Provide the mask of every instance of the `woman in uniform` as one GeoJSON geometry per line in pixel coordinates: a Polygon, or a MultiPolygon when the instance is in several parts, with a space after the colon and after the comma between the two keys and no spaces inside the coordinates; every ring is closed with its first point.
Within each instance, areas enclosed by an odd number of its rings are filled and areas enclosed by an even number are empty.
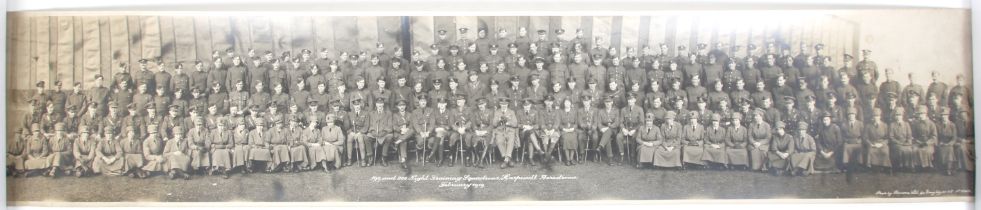
{"type": "Polygon", "coordinates": [[[246,163],[245,170],[248,173],[252,172],[256,169],[255,164],[261,162],[261,166],[265,166],[268,173],[275,164],[270,164],[272,157],[270,150],[272,146],[268,140],[272,138],[267,132],[267,125],[265,120],[260,117],[253,121],[255,128],[249,131],[248,142],[249,149],[248,152],[248,159],[246,163]]]}
{"type": "Polygon", "coordinates": [[[344,140],[344,135],[342,129],[336,125],[337,121],[336,115],[332,114],[327,114],[325,124],[320,131],[320,137],[322,140],[322,148],[324,156],[324,161],[322,165],[325,171],[329,173],[329,172],[340,168],[342,162],[340,152],[343,148],[344,140]],[[327,164],[333,162],[333,168],[329,168],[327,164]]]}
{"type": "Polygon", "coordinates": [[[794,147],[792,155],[790,158],[791,169],[795,175],[805,176],[811,174],[814,169],[814,165],[817,146],[813,138],[808,133],[808,123],[802,121],[798,123],[798,129],[799,133],[795,136],[793,144],[794,147]]]}
{"type": "Polygon", "coordinates": [[[209,138],[209,130],[204,124],[204,120],[202,116],[199,115],[194,117],[193,123],[195,127],[188,131],[187,134],[189,142],[191,162],[191,166],[197,173],[204,174],[211,165],[211,159],[208,153],[207,144],[206,144],[209,138]]]}
{"type": "Polygon", "coordinates": [[[24,162],[27,155],[27,140],[30,139],[30,131],[26,128],[17,128],[14,137],[7,140],[6,164],[7,168],[7,175],[16,177],[23,174],[25,169],[24,162]]]}
{"type": "Polygon", "coordinates": [[[752,110],[753,121],[748,128],[749,141],[747,146],[748,150],[750,169],[756,171],[765,171],[767,153],[770,147],[773,129],[771,127],[769,123],[765,122],[763,115],[764,115],[764,111],[761,109],[752,110]]]}
{"type": "Polygon", "coordinates": [[[183,127],[179,126],[171,127],[173,137],[167,140],[163,151],[167,173],[169,178],[172,179],[179,177],[186,179],[184,180],[191,178],[187,172],[191,170],[191,158],[189,155],[189,143],[184,137],[183,127]]]}
{"type": "Polygon", "coordinates": [[[889,140],[893,164],[892,165],[900,169],[911,169],[913,165],[913,156],[914,154],[912,141],[913,141],[910,125],[903,119],[904,113],[903,109],[895,109],[892,114],[893,114],[895,120],[889,124],[888,128],[887,137],[889,140]]]}
{"type": "Polygon", "coordinates": [[[637,150],[637,161],[636,168],[641,168],[647,164],[653,163],[655,155],[655,151],[663,144],[663,138],[660,129],[654,124],[655,116],[651,113],[647,113],[645,116],[644,125],[639,127],[637,135],[635,139],[638,145],[637,150]]]}
{"type": "Polygon", "coordinates": [[[707,162],[710,167],[721,169],[727,164],[725,143],[727,142],[727,130],[721,126],[721,116],[718,114],[711,114],[711,127],[706,129],[704,143],[704,152],[702,160],[707,162]]]}
{"type": "Polygon", "coordinates": [[[866,166],[871,169],[880,168],[884,171],[891,170],[892,166],[890,151],[890,147],[889,126],[881,120],[882,111],[877,108],[873,108],[869,122],[865,125],[862,138],[866,147],[866,166]]]}
{"type": "Polygon", "coordinates": [[[654,167],[662,167],[673,168],[682,166],[681,142],[684,134],[682,126],[675,121],[677,113],[673,111],[667,111],[665,115],[665,122],[659,127],[663,138],[662,139],[661,145],[656,148],[653,163],[654,167]]]}
{"type": "Polygon", "coordinates": [[[238,168],[241,168],[243,173],[247,173],[251,172],[249,165],[249,153],[251,150],[249,135],[250,131],[248,130],[245,122],[245,118],[238,118],[233,131],[232,137],[234,145],[234,147],[232,150],[232,166],[230,170],[238,168]]]}
{"type": "Polygon", "coordinates": [[[704,144],[705,129],[701,123],[699,123],[698,111],[691,111],[684,115],[688,122],[683,129],[683,143],[682,150],[683,152],[682,159],[685,164],[700,166],[704,166],[706,162],[703,161],[704,155],[704,144]]]}
{"type": "Polygon", "coordinates": [[[794,137],[785,131],[786,126],[784,122],[776,122],[775,133],[770,141],[769,150],[767,155],[768,167],[770,171],[773,175],[778,176],[785,172],[790,171],[791,169],[790,159],[796,148],[794,137]]]}
{"type": "Polygon", "coordinates": [[[72,145],[73,139],[66,132],[66,124],[59,122],[54,125],[54,134],[48,138],[48,146],[51,154],[48,156],[50,169],[48,173],[48,176],[54,177],[63,172],[69,171],[69,169],[73,163],[72,145]]]}
{"type": "Polygon", "coordinates": [[[955,170],[957,170],[956,165],[956,158],[954,145],[956,141],[956,127],[950,119],[949,116],[949,108],[941,108],[939,111],[939,118],[936,124],[937,128],[937,145],[936,149],[937,155],[936,157],[941,168],[942,166],[947,176],[952,175],[955,170]]]}
{"type": "Polygon", "coordinates": [[[127,126],[125,130],[126,135],[122,139],[120,143],[125,162],[124,171],[123,175],[128,175],[133,178],[145,178],[146,174],[142,169],[145,160],[143,152],[143,145],[138,133],[136,131],[135,127],[127,126]]]}
{"type": "Polygon", "coordinates": [[[166,162],[164,150],[166,146],[158,131],[158,125],[154,124],[148,126],[149,135],[143,142],[142,149],[144,158],[147,162],[142,168],[147,177],[153,172],[163,172],[167,169],[165,167],[166,162]]]}
{"type": "MultiPolygon", "coordinates": [[[[98,138],[90,134],[90,129],[84,125],[80,125],[79,130],[80,134],[77,140],[73,144],[72,149],[75,165],[73,169],[75,176],[80,177],[88,174],[92,172],[92,167],[96,152],[95,153],[98,143],[98,138]]],[[[19,152],[23,151],[22,147],[14,147],[7,150],[21,148],[19,152]]]]}
{"type": "Polygon", "coordinates": [[[735,112],[731,114],[731,121],[730,126],[727,130],[726,145],[726,153],[727,165],[728,167],[737,166],[748,167],[749,163],[748,151],[747,150],[747,145],[751,138],[748,129],[742,125],[742,114],[735,112]]]}
{"type": "Polygon", "coordinates": [[[96,151],[96,159],[93,168],[93,172],[98,174],[118,176],[123,174],[125,167],[125,163],[122,148],[117,138],[114,134],[114,127],[103,127],[104,131],[96,151]]]}

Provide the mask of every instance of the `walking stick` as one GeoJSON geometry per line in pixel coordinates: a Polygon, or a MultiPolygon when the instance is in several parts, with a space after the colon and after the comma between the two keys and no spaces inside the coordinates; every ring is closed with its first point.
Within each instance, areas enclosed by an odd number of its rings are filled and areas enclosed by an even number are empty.
{"type": "Polygon", "coordinates": [[[464,164],[464,160],[463,159],[465,151],[464,148],[463,144],[464,144],[462,137],[461,138],[457,143],[458,145],[458,149],[455,155],[454,160],[455,158],[454,162],[460,161],[457,163],[464,164]]]}
{"type": "Polygon", "coordinates": [[[420,138],[416,140],[418,141],[421,139],[422,143],[422,153],[420,154],[417,148],[416,157],[417,163],[421,161],[423,166],[425,166],[426,160],[427,159],[426,156],[427,156],[426,151],[427,146],[428,148],[428,143],[426,139],[426,138],[420,138]]]}

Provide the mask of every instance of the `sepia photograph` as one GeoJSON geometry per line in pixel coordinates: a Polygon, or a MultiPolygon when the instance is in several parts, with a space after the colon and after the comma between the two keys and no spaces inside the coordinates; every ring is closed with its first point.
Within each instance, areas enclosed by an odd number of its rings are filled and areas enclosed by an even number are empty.
{"type": "Polygon", "coordinates": [[[90,12],[10,12],[7,17],[6,187],[8,206],[85,203],[101,205],[123,202],[308,202],[517,201],[827,199],[887,201],[974,201],[975,157],[970,9],[894,9],[836,10],[691,10],[544,16],[533,13],[465,16],[374,15],[340,16],[328,13],[90,12]]]}

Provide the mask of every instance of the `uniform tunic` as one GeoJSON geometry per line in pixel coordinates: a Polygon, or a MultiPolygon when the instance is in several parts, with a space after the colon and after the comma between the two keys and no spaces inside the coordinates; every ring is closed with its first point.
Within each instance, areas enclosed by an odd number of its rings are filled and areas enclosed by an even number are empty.
{"type": "Polygon", "coordinates": [[[503,157],[510,157],[518,140],[518,120],[515,112],[509,109],[497,109],[494,114],[494,118],[497,123],[495,123],[496,127],[494,131],[495,143],[503,157]]]}
{"type": "Polygon", "coordinates": [[[841,137],[843,141],[843,148],[841,152],[841,163],[845,164],[850,163],[854,163],[861,164],[865,163],[864,158],[863,137],[864,127],[862,122],[856,121],[854,122],[843,122],[841,129],[841,137]]]}
{"type": "Polygon", "coordinates": [[[166,142],[166,144],[164,148],[165,170],[180,170],[189,171],[191,168],[191,159],[188,155],[189,150],[189,146],[187,140],[183,139],[172,138],[166,142]]]}
{"type": "Polygon", "coordinates": [[[950,121],[945,120],[936,124],[937,128],[937,145],[936,150],[937,154],[936,158],[937,158],[939,164],[946,167],[946,169],[954,169],[948,167],[953,166],[957,160],[954,145],[957,140],[956,134],[957,134],[956,126],[950,121]]]}
{"type": "Polygon", "coordinates": [[[715,128],[707,128],[706,130],[704,142],[705,144],[704,148],[705,152],[702,160],[714,163],[725,164],[727,163],[726,144],[728,136],[726,129],[721,127],[715,128]],[[717,144],[720,148],[716,148],[712,146],[717,144]]]}
{"type": "Polygon", "coordinates": [[[326,156],[322,142],[321,135],[320,137],[321,131],[318,129],[309,127],[302,130],[300,134],[300,143],[306,147],[307,160],[307,167],[315,167],[317,162],[318,163],[326,160],[326,156]]]}
{"type": "Polygon", "coordinates": [[[911,131],[910,125],[902,121],[890,123],[887,133],[887,137],[890,141],[890,146],[893,162],[899,167],[913,167],[913,158],[914,154],[913,147],[913,137],[911,131]]]}
{"type": "Polygon", "coordinates": [[[249,131],[248,140],[249,140],[248,145],[249,145],[248,160],[253,161],[271,161],[272,159],[270,149],[273,147],[268,142],[270,138],[269,134],[265,128],[257,127],[249,131]]]}
{"type": "Polygon", "coordinates": [[[135,136],[123,138],[123,139],[120,143],[124,157],[125,162],[124,171],[127,171],[135,169],[142,169],[145,163],[145,160],[143,152],[143,145],[142,141],[135,136]]]}
{"type": "Polygon", "coordinates": [[[835,123],[827,126],[820,125],[818,129],[816,142],[818,146],[819,152],[816,157],[814,167],[819,170],[834,170],[838,165],[839,157],[842,152],[843,141],[840,128],[835,123]],[[829,156],[826,156],[822,153],[834,153],[829,156]]]}
{"type": "Polygon", "coordinates": [[[234,167],[245,166],[249,160],[251,148],[250,144],[249,135],[249,131],[244,128],[236,128],[233,132],[232,138],[233,136],[234,147],[232,150],[232,166],[234,167]]]}
{"type": "Polygon", "coordinates": [[[143,155],[146,160],[146,164],[142,168],[143,170],[148,171],[163,171],[167,170],[166,166],[166,162],[164,150],[166,145],[157,133],[151,135],[143,141],[143,155]]]}
{"type": "Polygon", "coordinates": [[[754,122],[747,128],[749,133],[749,141],[747,145],[749,160],[749,165],[752,170],[761,170],[765,165],[765,161],[767,154],[767,152],[770,148],[770,143],[772,136],[771,132],[772,132],[771,126],[765,122],[760,122],[758,123],[754,122]]]}
{"type": "Polygon", "coordinates": [[[640,127],[637,132],[637,136],[636,141],[638,144],[637,150],[638,162],[641,163],[652,163],[655,158],[655,152],[657,148],[662,146],[664,139],[660,129],[652,124],[640,127]],[[653,144],[649,146],[644,144],[648,143],[653,144]]]}
{"type": "Polygon", "coordinates": [[[684,134],[682,125],[675,123],[673,125],[665,124],[661,125],[660,129],[663,139],[660,146],[656,147],[655,154],[653,161],[654,166],[667,167],[678,167],[682,166],[682,139],[684,134]],[[667,149],[671,146],[671,150],[667,149]]]}
{"type": "Polygon", "coordinates": [[[974,121],[968,117],[957,117],[955,121],[956,131],[957,132],[956,136],[958,143],[955,144],[955,151],[958,162],[962,168],[968,171],[974,171],[975,165],[974,132],[974,121]]]}
{"type": "Polygon", "coordinates": [[[43,135],[36,134],[32,135],[28,144],[28,156],[25,162],[25,169],[30,170],[44,169],[50,166],[49,156],[50,152],[50,148],[48,145],[48,140],[43,135]]]}
{"type": "Polygon", "coordinates": [[[340,127],[336,126],[332,126],[328,125],[321,128],[320,133],[320,137],[322,141],[323,145],[323,156],[325,161],[335,161],[335,166],[339,166],[340,162],[340,154],[343,148],[344,140],[344,135],[340,127]]]}
{"type": "Polygon", "coordinates": [[[812,137],[808,134],[802,134],[794,137],[794,152],[790,157],[790,162],[792,167],[807,170],[812,173],[814,168],[815,154],[816,150],[817,152],[817,147],[816,143],[812,137]]]}
{"type": "Polygon", "coordinates": [[[705,134],[705,128],[700,124],[696,123],[694,124],[689,124],[684,126],[683,131],[684,138],[683,147],[683,155],[682,160],[686,163],[701,165],[705,164],[705,160],[703,162],[704,150],[703,142],[705,134]]]}
{"type": "Polygon", "coordinates": [[[747,146],[751,138],[748,129],[739,125],[727,128],[728,137],[726,143],[726,149],[727,163],[731,165],[749,165],[749,159],[748,155],[747,146]]]}
{"type": "MultiPolygon", "coordinates": [[[[8,167],[13,166],[15,170],[24,170],[24,163],[26,156],[27,150],[26,152],[28,142],[26,142],[28,136],[22,135],[15,135],[14,138],[7,139],[6,150],[7,150],[6,157],[6,164],[8,167]]],[[[91,166],[91,164],[88,165],[91,166]]]]}
{"type": "MultiPolygon", "coordinates": [[[[302,141],[302,136],[303,129],[297,126],[297,127],[288,128],[284,130],[286,139],[289,145],[289,162],[302,164],[306,164],[308,162],[306,148],[302,141]]],[[[279,134],[282,135],[283,133],[279,134]]]]}
{"type": "Polygon", "coordinates": [[[92,170],[96,173],[100,173],[106,175],[121,175],[125,169],[125,162],[121,145],[113,139],[114,138],[110,136],[104,138],[100,143],[97,149],[97,155],[95,163],[92,170]],[[110,162],[106,161],[107,157],[109,159],[115,159],[110,162]]]}
{"type": "Polygon", "coordinates": [[[937,141],[937,127],[931,120],[917,120],[917,121],[910,123],[911,131],[913,138],[914,157],[913,158],[914,166],[928,168],[933,167],[933,162],[935,150],[935,145],[937,141]]]}
{"type": "Polygon", "coordinates": [[[191,158],[191,166],[194,168],[207,167],[211,167],[211,158],[208,152],[208,147],[207,142],[210,138],[209,131],[202,125],[197,125],[198,127],[193,128],[187,132],[189,143],[190,150],[189,154],[191,158]]]}
{"type": "Polygon", "coordinates": [[[783,135],[773,135],[769,146],[769,150],[767,160],[769,164],[769,168],[773,170],[787,170],[790,166],[789,161],[793,154],[796,146],[795,143],[795,139],[792,135],[787,134],[783,135]],[[786,154],[786,157],[781,157],[780,154],[786,154]]]}
{"type": "Polygon", "coordinates": [[[863,135],[863,139],[868,147],[866,152],[867,166],[872,166],[891,167],[892,164],[889,144],[890,146],[889,126],[876,120],[864,127],[863,135]],[[876,147],[875,144],[881,144],[881,147],[876,147]]]}
{"type": "Polygon", "coordinates": [[[73,159],[72,148],[72,139],[66,134],[62,134],[60,135],[56,134],[48,139],[48,145],[51,153],[49,157],[50,161],[49,166],[54,167],[69,167],[74,163],[73,159]]]}

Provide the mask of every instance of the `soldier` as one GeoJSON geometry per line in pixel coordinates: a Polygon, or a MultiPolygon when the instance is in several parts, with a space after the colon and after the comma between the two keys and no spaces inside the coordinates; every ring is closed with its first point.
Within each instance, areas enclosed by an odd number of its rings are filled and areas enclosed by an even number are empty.
{"type": "MultiPolygon", "coordinates": [[[[451,111],[448,107],[446,99],[442,98],[435,99],[436,103],[436,109],[432,111],[422,110],[417,110],[415,114],[416,119],[415,128],[419,133],[417,140],[417,150],[421,148],[424,152],[424,157],[423,162],[428,162],[434,154],[437,156],[437,167],[441,166],[444,159],[443,151],[447,148],[461,148],[463,157],[459,157],[455,151],[451,157],[450,166],[454,163],[454,158],[464,162],[465,166],[470,166],[473,160],[472,155],[472,134],[468,133],[467,129],[470,129],[471,121],[471,114],[465,105],[467,100],[462,96],[456,96],[454,100],[457,104],[456,109],[451,111]],[[443,141],[448,139],[448,144],[444,146],[443,141]],[[423,133],[431,129],[433,133],[423,133]],[[430,149],[427,154],[426,148],[430,149]]],[[[424,109],[427,99],[419,99],[420,109],[424,109]]]]}
{"type": "Polygon", "coordinates": [[[633,149],[632,147],[631,140],[638,141],[634,139],[638,137],[637,132],[639,126],[641,126],[642,116],[644,116],[642,108],[636,104],[636,96],[630,94],[627,98],[627,102],[626,106],[620,109],[619,116],[623,118],[621,129],[618,133],[617,139],[618,145],[617,145],[620,156],[620,161],[616,165],[622,165],[624,161],[628,161],[627,156],[630,156],[629,151],[633,149]]]}
{"type": "Polygon", "coordinates": [[[597,115],[592,107],[593,99],[589,96],[582,96],[582,108],[578,109],[576,114],[578,123],[579,131],[578,148],[577,150],[580,164],[584,164],[588,155],[588,151],[593,150],[599,138],[599,133],[597,132],[598,124],[595,116],[597,115]]]}
{"type": "MultiPolygon", "coordinates": [[[[267,167],[267,173],[281,169],[285,171],[291,170],[290,142],[287,136],[291,132],[283,127],[284,120],[281,116],[277,118],[271,118],[270,122],[275,126],[268,130],[267,144],[271,149],[271,160],[267,167]]],[[[253,159],[262,159],[260,157],[253,159]]]]}
{"type": "Polygon", "coordinates": [[[529,163],[533,166],[537,165],[533,154],[541,154],[545,152],[540,146],[539,140],[540,126],[539,122],[541,117],[539,111],[532,108],[535,104],[534,100],[529,99],[525,99],[521,105],[522,109],[516,113],[519,128],[519,148],[524,146],[524,150],[522,160],[523,163],[529,163]],[[528,162],[523,162],[525,154],[528,158],[528,162]]]}
{"type": "Polygon", "coordinates": [[[302,131],[303,127],[301,117],[287,117],[289,124],[287,128],[283,131],[285,135],[289,150],[289,160],[286,165],[284,171],[287,171],[295,173],[305,170],[306,166],[309,161],[307,158],[307,153],[305,145],[303,144],[302,131]]]}
{"type": "Polygon", "coordinates": [[[640,168],[644,166],[644,164],[652,163],[656,158],[656,152],[662,145],[664,138],[659,128],[654,125],[654,114],[648,113],[645,118],[645,125],[640,127],[636,140],[638,145],[637,152],[637,161],[636,168],[640,168]]]}
{"type": "MultiPolygon", "coordinates": [[[[109,99],[110,92],[109,88],[104,86],[104,77],[100,74],[96,74],[94,77],[94,87],[91,87],[86,97],[89,101],[100,104],[104,105],[109,103],[110,97],[109,99]]],[[[107,112],[107,108],[100,108],[98,114],[103,116],[107,112]]]]}
{"type": "Polygon", "coordinates": [[[384,156],[387,156],[389,147],[393,144],[396,146],[399,154],[399,163],[404,170],[408,167],[406,161],[408,152],[407,148],[408,140],[415,136],[415,131],[411,122],[409,121],[415,118],[414,114],[407,111],[407,101],[403,100],[399,100],[396,104],[397,111],[391,115],[392,124],[392,141],[391,141],[383,146],[383,165],[387,165],[387,158],[384,156]]]}
{"type": "MultiPolygon", "coordinates": [[[[86,95],[82,91],[82,85],[80,82],[76,82],[73,86],[72,92],[66,96],[65,106],[68,107],[84,108],[88,103],[88,99],[86,95]]],[[[81,109],[81,112],[77,113],[82,116],[87,109],[81,109]]]]}
{"type": "Polygon", "coordinates": [[[368,166],[366,162],[367,148],[370,146],[365,138],[369,130],[369,113],[362,111],[361,99],[357,99],[351,102],[351,110],[348,114],[350,121],[350,127],[348,130],[348,135],[346,141],[346,149],[348,156],[346,166],[350,166],[353,165],[354,156],[354,152],[358,152],[360,158],[359,160],[362,167],[368,166]],[[360,151],[353,151],[356,146],[360,151]]]}
{"type": "Polygon", "coordinates": [[[270,151],[272,147],[268,140],[273,136],[267,134],[266,124],[264,118],[258,118],[253,123],[255,128],[248,132],[248,136],[245,138],[249,141],[243,145],[236,145],[236,150],[242,151],[242,146],[249,149],[244,153],[247,154],[243,169],[245,173],[251,173],[256,169],[255,164],[260,163],[268,168],[271,166],[269,162],[272,158],[270,151]]]}
{"type": "Polygon", "coordinates": [[[49,155],[46,156],[47,162],[45,165],[49,167],[49,169],[46,174],[48,176],[55,177],[59,174],[66,172],[70,172],[70,167],[73,162],[72,157],[72,147],[73,139],[65,131],[65,124],[60,122],[54,125],[54,133],[46,138],[46,142],[44,143],[49,155]]]}
{"type": "MultiPolygon", "coordinates": [[[[554,105],[554,97],[550,96],[544,96],[543,107],[539,112],[539,116],[536,123],[539,125],[540,132],[536,134],[541,145],[533,145],[533,147],[540,148],[539,153],[546,155],[541,160],[549,162],[552,160],[552,154],[560,138],[560,134],[558,131],[558,107],[554,105]]],[[[534,156],[532,156],[533,162],[534,160],[534,156]]]]}
{"type": "Polygon", "coordinates": [[[333,170],[339,169],[342,164],[340,153],[343,151],[344,137],[343,130],[335,124],[339,121],[335,114],[329,114],[326,116],[325,125],[321,129],[320,134],[322,141],[325,158],[322,166],[326,172],[330,173],[333,170]],[[333,168],[329,168],[327,164],[331,162],[333,163],[333,168]]]}
{"type": "MultiPolygon", "coordinates": [[[[90,174],[92,170],[93,161],[95,157],[98,141],[98,137],[90,135],[90,131],[89,127],[83,125],[79,127],[80,134],[71,144],[71,153],[74,160],[74,168],[68,173],[70,174],[74,173],[78,177],[90,174]]],[[[18,154],[23,151],[23,146],[20,142],[20,136],[15,136],[14,141],[19,142],[8,149],[8,154],[11,152],[18,154]]],[[[15,170],[21,170],[22,166],[21,167],[15,170]]],[[[12,157],[8,155],[8,160],[12,157]]]]}
{"type": "Polygon", "coordinates": [[[975,154],[974,145],[974,122],[973,117],[969,111],[965,110],[961,110],[957,115],[952,118],[955,123],[957,135],[956,133],[957,142],[954,143],[954,150],[957,161],[961,168],[972,173],[974,170],[974,165],[975,157],[972,155],[975,154]]]}
{"type": "MultiPolygon", "coordinates": [[[[900,87],[899,83],[892,78],[893,70],[887,68],[885,71],[885,81],[881,83],[878,89],[879,90],[877,98],[879,102],[878,107],[886,109],[887,105],[887,101],[883,99],[888,99],[888,94],[900,94],[900,87]]],[[[875,76],[873,76],[873,82],[878,80],[875,80],[875,76]]],[[[867,69],[863,71],[868,71],[867,69]]],[[[861,67],[861,61],[860,64],[861,67]]]]}
{"type": "Polygon", "coordinates": [[[707,128],[704,137],[704,151],[702,161],[706,161],[712,168],[720,169],[726,165],[726,148],[724,147],[727,140],[727,133],[726,128],[723,128],[721,124],[721,115],[717,114],[711,114],[711,127],[707,128]]]}
{"type": "Polygon", "coordinates": [[[476,153],[478,146],[482,147],[482,151],[479,155],[479,157],[471,157],[476,162],[474,167],[483,168],[485,164],[484,161],[487,157],[487,153],[493,145],[493,134],[491,129],[495,126],[493,119],[494,111],[488,107],[488,98],[479,98],[477,101],[477,108],[471,112],[471,118],[469,119],[472,123],[474,133],[468,146],[471,148],[472,156],[477,154],[476,153]]]}
{"type": "Polygon", "coordinates": [[[620,116],[620,114],[613,102],[613,98],[607,97],[603,99],[603,110],[596,112],[595,121],[598,124],[596,130],[597,128],[598,133],[592,136],[596,137],[590,140],[590,145],[596,145],[595,151],[603,150],[606,154],[606,163],[609,165],[613,165],[613,152],[612,141],[618,131],[620,127],[620,123],[624,118],[620,116]]]}
{"type": "Polygon", "coordinates": [[[189,145],[187,141],[184,137],[183,127],[178,125],[171,127],[170,132],[173,133],[173,138],[167,139],[163,150],[164,166],[170,180],[181,176],[184,180],[191,178],[187,173],[190,169],[190,164],[191,160],[189,156],[189,145]]]}
{"type": "Polygon", "coordinates": [[[913,169],[915,151],[913,145],[914,142],[912,132],[911,125],[906,122],[906,120],[901,120],[904,113],[903,109],[896,109],[892,113],[896,120],[890,122],[887,135],[890,141],[890,152],[892,156],[891,158],[893,163],[892,165],[905,170],[913,169]]]}
{"type": "Polygon", "coordinates": [[[791,156],[796,148],[796,141],[793,135],[786,133],[785,129],[787,125],[783,122],[776,122],[775,131],[769,146],[769,151],[767,155],[768,167],[772,174],[779,177],[784,172],[791,171],[792,167],[791,156]]]}
{"type": "Polygon", "coordinates": [[[114,134],[114,128],[110,127],[103,127],[103,135],[96,151],[96,159],[93,165],[93,172],[97,174],[110,175],[122,175],[125,168],[124,154],[122,150],[122,146],[114,134]]]}
{"type": "Polygon", "coordinates": [[[148,127],[149,134],[142,144],[143,156],[146,162],[142,169],[147,176],[152,175],[153,172],[165,172],[166,160],[164,157],[165,143],[159,134],[157,124],[150,124],[148,127]]]}
{"type": "Polygon", "coordinates": [[[21,128],[15,128],[15,133],[13,138],[8,138],[6,146],[6,162],[7,176],[16,177],[24,174],[25,170],[25,165],[24,165],[28,152],[27,150],[31,133],[29,129],[21,128]]]}
{"type": "Polygon", "coordinates": [[[499,100],[499,107],[494,114],[495,123],[494,136],[496,145],[504,160],[501,166],[502,169],[506,167],[513,167],[513,164],[511,160],[511,155],[518,141],[518,120],[516,114],[508,108],[510,103],[509,99],[503,98],[499,100]]]}
{"type": "MultiPolygon", "coordinates": [[[[705,152],[703,144],[704,144],[705,129],[701,123],[699,123],[699,112],[693,111],[688,112],[686,111],[684,115],[688,122],[683,126],[682,131],[681,138],[683,138],[681,144],[683,154],[682,155],[682,161],[683,159],[682,167],[685,168],[685,165],[691,165],[702,166],[706,164],[703,160],[705,152]]],[[[678,111],[684,111],[683,109],[678,111]]]]}
{"type": "Polygon", "coordinates": [[[134,126],[126,126],[125,133],[126,135],[121,138],[123,139],[120,143],[122,149],[121,153],[124,153],[125,166],[122,175],[128,175],[133,178],[145,178],[148,174],[141,169],[145,165],[145,160],[143,152],[143,143],[139,134],[134,126]]]}
{"type": "Polygon", "coordinates": [[[665,114],[665,122],[660,127],[660,132],[662,136],[660,145],[656,145],[654,153],[653,164],[656,167],[668,167],[666,168],[682,167],[682,154],[681,149],[683,134],[684,136],[683,126],[676,123],[675,121],[677,113],[673,111],[667,111],[665,114]]]}
{"type": "Polygon", "coordinates": [[[817,146],[814,140],[808,132],[808,123],[802,121],[798,123],[798,127],[799,132],[797,136],[795,136],[793,153],[790,159],[792,170],[794,174],[804,176],[808,175],[814,171],[814,165],[817,146]]]}
{"type": "Polygon", "coordinates": [[[860,74],[869,73],[872,81],[878,81],[878,71],[876,63],[870,59],[871,55],[871,50],[866,49],[862,49],[862,60],[857,63],[855,67],[860,74]]]}
{"type": "MultiPolygon", "coordinates": [[[[362,166],[372,166],[376,161],[376,155],[379,145],[386,145],[391,142],[387,141],[391,138],[391,125],[389,124],[391,119],[391,114],[386,110],[385,105],[386,98],[380,98],[374,103],[375,111],[368,114],[368,131],[365,136],[365,146],[367,161],[362,161],[362,166]]],[[[384,160],[380,162],[383,166],[387,166],[387,164],[384,160]]]]}
{"type": "Polygon", "coordinates": [[[306,162],[299,166],[300,170],[310,170],[315,169],[318,165],[322,165],[324,170],[327,171],[326,158],[326,154],[323,147],[323,143],[320,135],[322,131],[317,128],[319,120],[319,117],[311,117],[307,122],[307,126],[300,131],[298,131],[299,143],[301,148],[305,149],[305,151],[299,153],[307,156],[303,158],[307,160],[306,162]]]}
{"type": "Polygon", "coordinates": [[[752,110],[753,121],[748,128],[749,130],[749,141],[747,146],[749,151],[749,159],[750,169],[757,171],[765,170],[765,163],[767,152],[770,148],[772,135],[773,130],[768,122],[766,122],[764,117],[765,111],[761,109],[752,110]]]}
{"type": "Polygon", "coordinates": [[[211,166],[211,159],[208,152],[209,140],[210,142],[209,130],[204,123],[204,120],[202,116],[198,115],[192,119],[194,126],[187,132],[190,151],[189,153],[191,161],[191,169],[202,174],[211,166]]]}
{"type": "Polygon", "coordinates": [[[936,150],[937,156],[936,156],[939,167],[943,167],[945,175],[951,176],[956,169],[957,171],[957,159],[954,145],[957,143],[957,127],[950,119],[948,108],[942,108],[939,112],[939,118],[936,123],[937,137],[936,150]]]}
{"type": "Polygon", "coordinates": [[[594,80],[598,82],[596,83],[603,84],[607,84],[606,76],[606,67],[602,66],[603,60],[603,55],[593,54],[592,57],[592,64],[588,66],[586,70],[587,72],[587,78],[585,79],[594,80]]]}
{"type": "Polygon", "coordinates": [[[845,140],[842,136],[842,132],[838,125],[832,122],[832,115],[830,112],[826,112],[821,115],[820,125],[816,127],[816,140],[817,148],[819,152],[814,162],[814,169],[824,172],[830,172],[835,173],[840,171],[842,164],[840,163],[843,151],[843,145],[845,140]]]}
{"type": "Polygon", "coordinates": [[[909,124],[913,138],[912,140],[914,153],[913,160],[914,171],[919,170],[929,170],[933,168],[934,155],[937,142],[938,133],[936,124],[929,117],[925,106],[920,106],[915,109],[916,111],[917,119],[909,124]]]}
{"type": "Polygon", "coordinates": [[[737,166],[741,166],[745,167],[749,166],[749,160],[747,148],[747,144],[749,143],[751,138],[750,133],[746,127],[743,127],[742,122],[743,117],[740,113],[736,112],[729,114],[731,116],[729,126],[727,129],[725,141],[726,147],[726,161],[729,167],[737,166]]]}
{"type": "Polygon", "coordinates": [[[841,168],[844,168],[846,172],[850,171],[854,172],[857,168],[857,166],[865,164],[863,138],[865,130],[863,123],[858,120],[859,119],[858,110],[854,108],[849,108],[847,111],[847,121],[841,122],[841,136],[843,143],[843,147],[841,151],[841,168]]]}
{"type": "Polygon", "coordinates": [[[867,161],[866,166],[872,169],[875,167],[880,167],[884,170],[890,170],[892,166],[890,151],[888,146],[890,143],[888,125],[882,122],[881,113],[882,115],[881,109],[873,109],[870,120],[869,122],[864,122],[869,126],[864,126],[863,134],[862,135],[863,143],[867,146],[865,152],[867,161]]]}

